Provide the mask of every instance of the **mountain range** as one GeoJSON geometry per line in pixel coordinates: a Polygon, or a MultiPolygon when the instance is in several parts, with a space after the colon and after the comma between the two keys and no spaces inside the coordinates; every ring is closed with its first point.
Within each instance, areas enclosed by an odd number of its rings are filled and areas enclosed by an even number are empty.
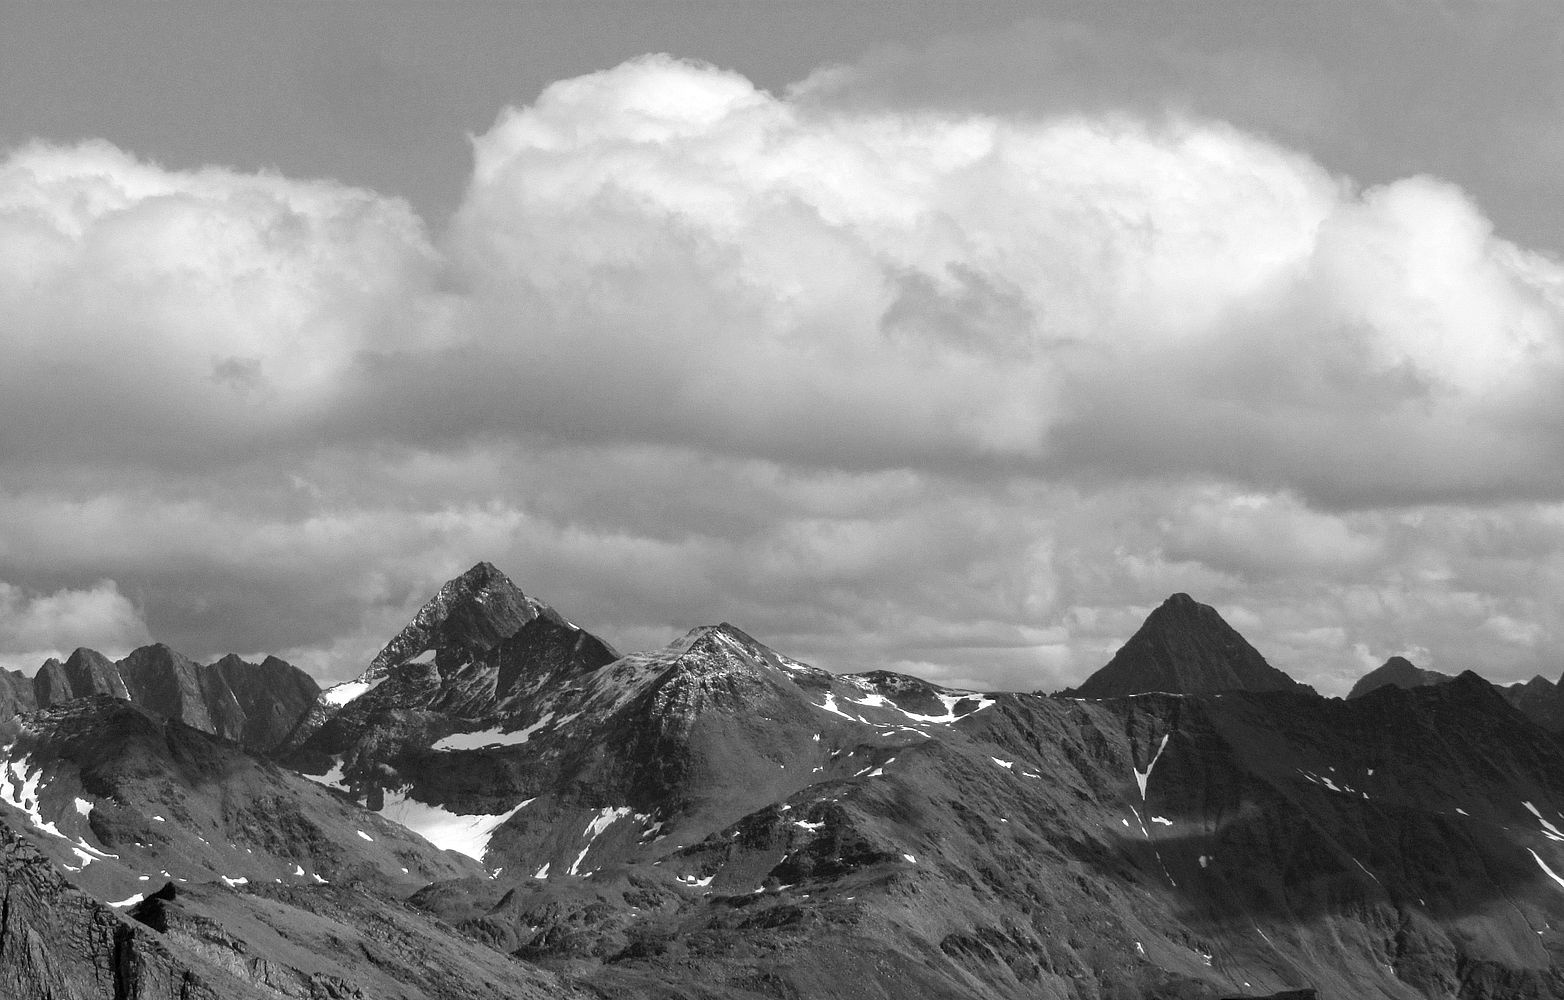
{"type": "Polygon", "coordinates": [[[1343,699],[1324,698],[1272,666],[1212,609],[1180,593],[1163,602],[1107,665],[1074,690],[1051,695],[954,690],[888,671],[838,675],[794,660],[728,623],[695,628],[663,649],[623,655],[483,562],[444,585],[354,680],[323,689],[283,661],[194,663],[159,645],[112,662],[87,650],[0,683],[4,906],[0,908],[0,996],[167,997],[1082,998],[1564,998],[1564,752],[1552,682],[1497,688],[1476,674],[1434,675],[1396,657],[1343,699]]]}

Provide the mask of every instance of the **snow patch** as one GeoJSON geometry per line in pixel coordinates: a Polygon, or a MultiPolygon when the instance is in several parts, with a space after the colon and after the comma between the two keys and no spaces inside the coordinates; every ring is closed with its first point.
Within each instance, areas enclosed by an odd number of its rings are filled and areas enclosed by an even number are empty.
{"type": "Polygon", "coordinates": [[[1173,826],[1172,821],[1162,816],[1153,815],[1150,820],[1155,824],[1159,824],[1170,827],[1173,826]]]}
{"type": "Polygon", "coordinates": [[[903,857],[907,862],[912,864],[916,864],[916,859],[914,855],[909,853],[904,853],[903,857]]]}
{"type": "Polygon", "coordinates": [[[529,799],[500,814],[458,814],[441,807],[409,798],[405,792],[386,790],[381,815],[408,828],[442,850],[453,850],[481,862],[494,832],[517,812],[535,799],[529,799]]]}
{"type": "Polygon", "coordinates": [[[362,839],[369,842],[373,842],[374,838],[362,830],[357,830],[357,835],[362,839]]]}
{"type": "Polygon", "coordinates": [[[1344,783],[1339,784],[1329,776],[1318,774],[1301,769],[1297,769],[1299,773],[1312,783],[1316,784],[1338,793],[1361,795],[1362,797],[1367,798],[1366,794],[1344,783]]]}
{"type": "Polygon", "coordinates": [[[43,774],[42,768],[33,766],[26,755],[18,759],[5,762],[4,770],[0,772],[0,800],[24,813],[34,828],[62,839],[69,839],[53,823],[44,819],[39,807],[40,784],[43,774]]]}
{"type": "Polygon", "coordinates": [[[995,757],[989,757],[993,762],[1000,767],[1008,770],[1013,769],[1014,763],[1013,761],[1008,761],[995,757]]]}
{"type": "Polygon", "coordinates": [[[343,758],[339,755],[334,755],[332,759],[333,763],[331,768],[325,774],[320,776],[303,773],[302,776],[315,783],[340,790],[347,791],[343,767],[343,758]]]}
{"type": "Polygon", "coordinates": [[[941,693],[936,696],[946,708],[944,715],[922,715],[897,708],[909,720],[922,723],[951,724],[995,704],[994,700],[977,693],[958,692],[956,693],[941,693]],[[970,711],[962,715],[957,715],[956,706],[969,699],[978,702],[970,711]]]}
{"type": "Polygon", "coordinates": [[[840,709],[837,705],[834,693],[827,690],[825,695],[825,699],[823,704],[817,707],[848,720],[862,724],[865,721],[858,717],[850,715],[840,709]]]}
{"type": "Polygon", "coordinates": [[[432,749],[439,751],[466,750],[505,746],[515,746],[525,744],[533,734],[548,725],[556,714],[551,710],[534,723],[518,731],[506,732],[498,728],[493,728],[476,732],[451,734],[433,744],[432,749]]]}
{"type": "Polygon", "coordinates": [[[74,808],[80,816],[87,817],[91,812],[94,805],[91,801],[77,797],[73,799],[74,808]]]}
{"type": "Polygon", "coordinates": [[[122,901],[110,902],[106,904],[112,908],[122,908],[130,906],[140,902],[145,898],[142,893],[136,893],[122,901]]]}
{"type": "Polygon", "coordinates": [[[1553,841],[1564,842],[1564,832],[1546,819],[1530,801],[1524,801],[1522,805],[1536,817],[1543,828],[1544,835],[1553,841]]]}
{"type": "Polygon", "coordinates": [[[387,678],[383,675],[372,680],[357,680],[340,683],[324,690],[319,697],[323,704],[333,707],[340,708],[352,702],[380,685],[387,678]]]}
{"type": "Polygon", "coordinates": [[[242,876],[230,877],[225,875],[219,877],[228,887],[232,888],[243,885],[248,884],[249,881],[247,877],[242,876]]]}

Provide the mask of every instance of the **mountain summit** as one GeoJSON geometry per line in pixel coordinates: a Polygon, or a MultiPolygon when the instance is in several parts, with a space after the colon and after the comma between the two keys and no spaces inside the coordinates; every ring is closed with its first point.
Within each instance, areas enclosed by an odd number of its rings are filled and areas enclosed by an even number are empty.
{"type": "Polygon", "coordinates": [[[1436,671],[1417,667],[1404,657],[1397,655],[1389,658],[1384,664],[1360,678],[1347,695],[1347,699],[1355,699],[1381,687],[1394,686],[1403,689],[1443,683],[1453,680],[1453,676],[1436,671]]]}
{"type": "Polygon", "coordinates": [[[366,676],[378,676],[387,669],[432,649],[450,649],[471,656],[494,647],[517,632],[526,623],[540,616],[559,616],[548,606],[524,594],[504,573],[486,561],[478,563],[460,575],[446,582],[372,661],[366,676]]]}
{"type": "Polygon", "coordinates": [[[1117,652],[1112,660],[1067,695],[1094,698],[1120,697],[1151,692],[1187,694],[1240,690],[1247,691],[1304,690],[1308,689],[1273,666],[1211,607],[1197,602],[1187,594],[1175,593],[1149,615],[1141,627],[1117,652]]]}

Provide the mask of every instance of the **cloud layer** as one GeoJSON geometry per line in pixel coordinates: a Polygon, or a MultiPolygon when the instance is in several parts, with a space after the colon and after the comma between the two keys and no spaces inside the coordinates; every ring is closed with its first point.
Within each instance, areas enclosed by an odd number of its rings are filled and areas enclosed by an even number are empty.
{"type": "MultiPolygon", "coordinates": [[[[1424,665],[1511,677],[1556,668],[1564,486],[1560,462],[1564,265],[1502,239],[1462,190],[1426,175],[1361,189],[1300,153],[1217,120],[1096,109],[1039,115],[897,108],[842,99],[845,69],[777,97],[731,72],[649,56],[550,88],[473,139],[474,172],[457,217],[435,234],[402,201],[338,184],[222,170],[168,171],[103,143],[21,147],[0,160],[0,309],[8,361],[0,381],[0,575],[40,593],[110,580],[137,593],[149,629],[195,655],[284,649],[323,675],[351,674],[434,584],[483,557],[624,647],[660,640],[677,627],[728,617],[793,653],[841,669],[891,666],[961,683],[1050,688],[1085,676],[1173,589],[1216,604],[1280,666],[1334,691],[1376,657],[1418,648],[1424,665]]],[[[0,661],[49,646],[0,629],[0,661]]]]}

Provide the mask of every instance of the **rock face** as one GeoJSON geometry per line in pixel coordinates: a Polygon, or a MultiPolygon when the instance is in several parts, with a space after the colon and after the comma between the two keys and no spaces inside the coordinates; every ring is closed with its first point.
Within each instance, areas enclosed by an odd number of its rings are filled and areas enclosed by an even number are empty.
{"type": "Polygon", "coordinates": [[[31,707],[46,708],[75,699],[101,695],[128,701],[150,712],[238,742],[257,750],[267,750],[281,742],[313,703],[320,687],[305,672],[273,656],[253,665],[231,654],[211,665],[197,664],[161,643],[139,648],[117,663],[90,649],[77,649],[63,664],[53,659],[46,661],[33,678],[31,707]]]}
{"type": "Polygon", "coordinates": [[[319,685],[305,672],[276,657],[268,656],[260,664],[251,664],[231,654],[203,668],[199,676],[202,696],[215,733],[258,751],[265,751],[279,744],[309,709],[319,692],[319,685]]]}
{"type": "Polygon", "coordinates": [[[1153,692],[1187,694],[1241,691],[1306,690],[1304,686],[1270,665],[1238,632],[1230,627],[1214,609],[1181,593],[1173,595],[1150,614],[1144,623],[1107,664],[1067,695],[1088,698],[1113,698],[1153,692]]]}
{"type": "MultiPolygon", "coordinates": [[[[352,715],[379,703],[398,709],[453,708],[460,701],[468,713],[497,712],[512,693],[513,675],[487,665],[486,655],[533,623],[542,620],[521,643],[580,648],[573,653],[560,650],[557,655],[606,662],[617,656],[608,645],[572,625],[545,604],[525,595],[512,581],[488,562],[481,562],[444,585],[386,645],[357,679],[320,692],[276,753],[298,764],[340,751],[343,737],[334,734],[316,739],[317,732],[350,704],[391,678],[397,698],[387,702],[387,693],[360,704],[352,715]],[[422,692],[403,701],[403,684],[418,686],[422,692]],[[422,704],[426,696],[442,702],[439,706],[422,704]]],[[[535,652],[532,657],[546,659],[552,654],[535,652]]],[[[349,719],[343,725],[363,727],[349,719]]]]}
{"type": "Polygon", "coordinates": [[[253,1000],[272,995],[213,971],[196,967],[172,953],[159,936],[127,920],[65,882],[52,863],[0,823],[0,945],[0,996],[57,1000],[97,1000],[101,998],[159,1000],[253,1000]]]}
{"type": "Polygon", "coordinates": [[[0,720],[19,713],[33,710],[37,706],[32,679],[18,671],[0,669],[0,720]]]}
{"type": "Polygon", "coordinates": [[[45,663],[34,677],[34,691],[37,703],[41,708],[59,701],[98,694],[103,694],[122,699],[130,699],[127,687],[116,665],[101,654],[89,649],[77,648],[63,664],[51,659],[45,663]]]}
{"type": "Polygon", "coordinates": [[[1364,676],[1357,681],[1347,696],[1348,700],[1357,698],[1381,687],[1392,686],[1403,689],[1448,682],[1454,679],[1451,675],[1431,670],[1419,668],[1402,656],[1392,656],[1382,665],[1364,676]]]}

